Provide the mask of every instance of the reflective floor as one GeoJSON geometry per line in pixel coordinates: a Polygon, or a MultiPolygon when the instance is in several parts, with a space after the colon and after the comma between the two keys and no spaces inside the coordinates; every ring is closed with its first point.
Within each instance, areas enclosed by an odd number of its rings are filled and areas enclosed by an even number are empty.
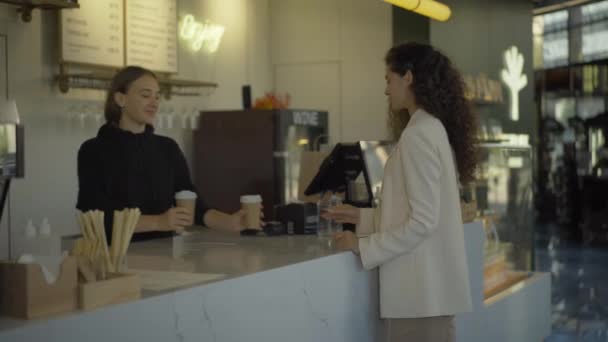
{"type": "Polygon", "coordinates": [[[600,246],[585,246],[579,243],[561,238],[555,227],[546,227],[537,230],[536,242],[536,266],[538,270],[551,272],[552,278],[553,333],[546,341],[555,342],[569,341],[594,342],[608,342],[608,245],[600,246]]]}

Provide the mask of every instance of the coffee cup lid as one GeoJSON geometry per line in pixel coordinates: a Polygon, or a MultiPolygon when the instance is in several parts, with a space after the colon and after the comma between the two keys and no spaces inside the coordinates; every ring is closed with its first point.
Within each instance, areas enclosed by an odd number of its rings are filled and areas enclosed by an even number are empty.
{"type": "Polygon", "coordinates": [[[180,191],[175,194],[175,199],[180,200],[192,200],[197,198],[197,194],[195,192],[186,190],[182,190],[184,191],[180,191]]]}
{"type": "Polygon", "coordinates": [[[262,197],[259,195],[245,195],[240,197],[240,202],[243,203],[258,203],[262,202],[262,197]]]}

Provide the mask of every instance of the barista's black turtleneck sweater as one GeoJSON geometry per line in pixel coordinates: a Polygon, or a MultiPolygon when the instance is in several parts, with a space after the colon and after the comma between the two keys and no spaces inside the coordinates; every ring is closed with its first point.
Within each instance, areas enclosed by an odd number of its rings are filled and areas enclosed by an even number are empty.
{"type": "MultiPolygon", "coordinates": [[[[140,208],[142,215],[160,215],[175,205],[174,196],[176,192],[183,190],[195,191],[184,155],[175,141],[170,138],[154,134],[152,126],[147,126],[143,133],[136,134],[123,130],[112,124],[106,124],[100,128],[97,136],[83,143],[78,154],[78,171],[79,189],[77,207],[80,211],[101,210],[105,211],[105,225],[108,241],[111,241],[113,211],[128,208],[140,208]]],[[[203,217],[209,207],[198,197],[194,224],[203,225],[203,217]]],[[[135,234],[133,240],[139,240],[171,236],[173,232],[145,232],[135,234]]]]}

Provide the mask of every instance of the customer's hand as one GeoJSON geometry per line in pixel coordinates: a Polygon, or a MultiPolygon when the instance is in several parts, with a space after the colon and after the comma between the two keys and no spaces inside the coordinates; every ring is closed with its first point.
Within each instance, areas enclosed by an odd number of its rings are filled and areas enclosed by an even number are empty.
{"type": "Polygon", "coordinates": [[[359,255],[359,244],[358,239],[353,232],[349,231],[340,232],[336,233],[333,237],[334,243],[337,249],[345,251],[351,251],[359,255]]]}
{"type": "Polygon", "coordinates": [[[344,223],[359,224],[360,220],[360,209],[351,205],[342,204],[329,209],[325,212],[320,215],[326,219],[331,219],[338,223],[344,223]]]}
{"type": "Polygon", "coordinates": [[[226,226],[229,231],[239,232],[240,231],[244,229],[245,229],[245,217],[246,213],[245,210],[241,209],[234,213],[227,216],[226,221],[226,226]]]}
{"type": "Polygon", "coordinates": [[[174,207],[176,208],[171,208],[164,213],[158,216],[158,222],[157,224],[158,230],[165,231],[172,231],[181,232],[187,227],[193,225],[192,219],[192,215],[187,209],[180,207],[174,207]]]}
{"type": "MultiPolygon", "coordinates": [[[[227,226],[228,230],[232,231],[239,232],[244,229],[252,227],[246,227],[246,211],[242,209],[228,216],[227,221],[227,226]]],[[[262,227],[266,224],[263,220],[264,216],[262,209],[260,212],[260,217],[259,226],[262,227]]],[[[252,229],[257,229],[256,227],[252,229]]]]}

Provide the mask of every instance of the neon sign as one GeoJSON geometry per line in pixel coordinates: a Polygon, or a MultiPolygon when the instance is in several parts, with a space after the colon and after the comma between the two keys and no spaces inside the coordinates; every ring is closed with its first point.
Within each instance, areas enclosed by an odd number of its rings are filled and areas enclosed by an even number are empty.
{"type": "Polygon", "coordinates": [[[189,42],[192,50],[196,52],[202,49],[209,53],[215,53],[219,48],[225,29],[223,26],[213,23],[208,20],[202,23],[196,21],[193,15],[188,14],[182,19],[180,34],[180,38],[189,42]]]}
{"type": "Polygon", "coordinates": [[[504,64],[505,68],[502,69],[501,74],[502,81],[504,82],[510,91],[510,119],[514,121],[519,121],[519,92],[528,84],[527,76],[523,73],[524,59],[523,55],[519,52],[517,47],[512,46],[504,52],[504,64]]]}

